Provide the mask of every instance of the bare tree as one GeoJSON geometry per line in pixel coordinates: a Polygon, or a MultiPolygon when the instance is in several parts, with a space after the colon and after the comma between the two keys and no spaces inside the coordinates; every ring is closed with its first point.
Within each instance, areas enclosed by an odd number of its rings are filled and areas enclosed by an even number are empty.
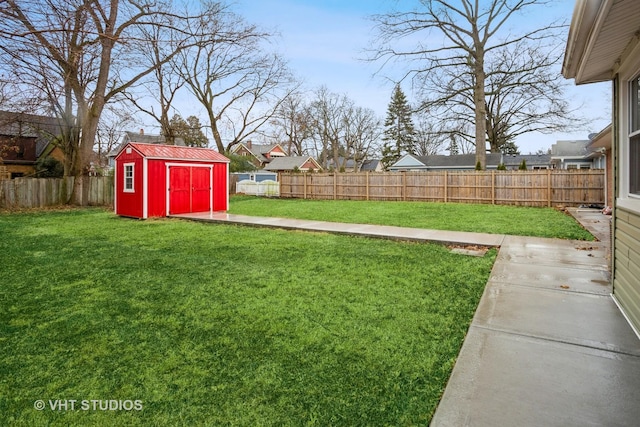
{"type": "MultiPolygon", "coordinates": [[[[563,94],[567,84],[555,68],[562,55],[552,49],[561,47],[520,42],[495,51],[487,65],[486,90],[486,130],[490,151],[495,153],[517,151],[515,140],[517,136],[534,131],[545,133],[575,130],[586,123],[578,114],[579,108],[571,109],[563,94]]],[[[474,131],[475,107],[472,95],[473,87],[473,75],[466,66],[450,67],[446,72],[423,75],[419,78],[423,100],[422,108],[429,112],[437,132],[444,135],[454,134],[472,144],[475,139],[474,131]],[[466,126],[458,126],[462,121],[466,126]]]]}
{"type": "Polygon", "coordinates": [[[544,133],[578,130],[587,123],[579,114],[580,107],[572,108],[563,96],[568,83],[556,70],[561,60],[564,45],[556,44],[552,46],[519,42],[508,48],[500,50],[492,60],[487,77],[487,136],[491,152],[497,153],[514,144],[517,136],[534,131],[544,133]]]}
{"type": "Polygon", "coordinates": [[[315,97],[309,105],[309,116],[312,120],[311,125],[311,139],[314,144],[313,150],[315,155],[319,160],[321,167],[325,169],[329,168],[329,160],[332,159],[337,167],[341,167],[337,163],[339,159],[341,150],[341,141],[343,137],[344,123],[344,112],[353,105],[353,102],[346,97],[330,92],[326,86],[322,86],[315,91],[315,97]]]}
{"type": "MultiPolygon", "coordinates": [[[[81,193],[83,175],[88,169],[101,115],[107,103],[154,71],[159,63],[147,66],[136,60],[136,42],[145,37],[141,29],[148,26],[161,25],[179,30],[186,26],[178,23],[168,4],[133,0],[54,0],[28,1],[5,0],[0,5],[0,50],[5,64],[9,64],[13,70],[21,70],[31,78],[23,83],[34,88],[44,88],[50,106],[61,119],[66,129],[62,136],[62,146],[65,152],[65,175],[76,176],[73,193],[75,202],[84,203],[85,199],[81,193]]],[[[192,35],[184,33],[180,48],[186,48],[192,35]]],[[[161,63],[167,63],[179,51],[173,51],[161,63]]]]}
{"type": "Polygon", "coordinates": [[[354,106],[345,112],[344,120],[345,164],[347,159],[352,159],[354,162],[354,171],[359,171],[363,163],[375,152],[379,150],[379,143],[382,132],[380,120],[372,109],[354,106]]]}
{"type": "MultiPolygon", "coordinates": [[[[140,60],[154,71],[141,80],[139,85],[123,92],[123,96],[141,112],[153,118],[159,124],[161,133],[168,144],[173,145],[175,139],[174,128],[171,124],[170,111],[176,96],[185,83],[180,73],[176,71],[177,64],[176,58],[167,62],[165,58],[170,57],[172,53],[180,50],[180,44],[183,43],[182,29],[178,30],[174,27],[161,25],[163,17],[153,16],[149,20],[157,21],[157,25],[146,26],[139,29],[143,36],[137,44],[140,52],[140,60]],[[145,91],[148,96],[141,96],[141,91],[145,91]],[[145,103],[151,98],[151,106],[145,103]]],[[[206,12],[215,14],[215,10],[206,12]]]]}
{"type": "Polygon", "coordinates": [[[306,116],[310,121],[307,126],[310,131],[310,145],[308,149],[319,161],[323,168],[334,167],[338,170],[345,170],[348,161],[353,160],[356,171],[374,152],[379,151],[379,142],[381,134],[381,128],[380,121],[373,110],[361,107],[355,105],[354,101],[346,96],[330,92],[326,87],[322,86],[315,91],[314,97],[309,104],[306,116]]]}
{"type": "MultiPolygon", "coordinates": [[[[562,26],[554,23],[513,36],[501,37],[501,32],[514,17],[532,6],[546,4],[547,0],[492,0],[481,2],[474,0],[421,0],[421,9],[409,12],[393,12],[373,17],[379,34],[378,47],[373,49],[372,60],[395,60],[412,62],[416,64],[407,74],[427,82],[436,80],[448,95],[441,99],[452,101],[446,106],[459,104],[461,96],[466,98],[465,102],[473,106],[472,120],[476,158],[483,170],[486,166],[487,122],[487,63],[492,53],[525,41],[540,41],[555,37],[562,26]],[[413,37],[412,47],[407,49],[393,47],[396,43],[413,37]],[[442,41],[428,43],[430,37],[442,36],[442,41]]],[[[456,110],[449,107],[449,111],[456,110]]]]}
{"type": "Polygon", "coordinates": [[[438,127],[438,123],[431,118],[424,110],[415,114],[417,118],[416,122],[416,129],[415,140],[415,154],[419,156],[425,156],[438,154],[446,144],[450,142],[451,139],[450,134],[444,132],[438,127]]]}
{"type": "Polygon", "coordinates": [[[105,158],[117,145],[121,139],[125,129],[136,122],[130,111],[120,106],[108,104],[105,108],[101,116],[100,121],[96,135],[96,141],[95,148],[101,163],[100,166],[106,166],[105,158]]]}
{"type": "Polygon", "coordinates": [[[311,122],[310,111],[301,94],[295,93],[285,99],[277,110],[270,124],[275,132],[274,139],[278,142],[282,142],[286,150],[288,155],[302,155],[306,153],[306,142],[311,136],[311,122]]]}
{"type": "Polygon", "coordinates": [[[239,16],[219,6],[213,17],[205,18],[198,24],[205,30],[197,45],[181,53],[181,63],[179,68],[186,85],[203,107],[207,115],[218,151],[225,152],[248,137],[259,132],[261,128],[273,118],[282,103],[296,88],[287,66],[278,55],[266,52],[265,44],[272,36],[247,23],[239,16]],[[223,143],[223,133],[227,137],[228,143],[223,143]]]}

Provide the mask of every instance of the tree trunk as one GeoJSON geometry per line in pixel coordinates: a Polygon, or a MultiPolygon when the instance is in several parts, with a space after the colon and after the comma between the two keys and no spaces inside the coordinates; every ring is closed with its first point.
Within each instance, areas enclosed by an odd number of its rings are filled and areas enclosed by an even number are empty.
{"type": "Polygon", "coordinates": [[[478,45],[474,56],[475,78],[474,92],[475,112],[475,135],[476,157],[476,164],[480,164],[481,171],[486,169],[486,111],[485,88],[484,53],[484,49],[478,45]]]}
{"type": "Polygon", "coordinates": [[[225,148],[220,135],[217,125],[217,121],[215,117],[214,117],[212,113],[209,113],[209,117],[213,138],[215,142],[218,152],[223,153],[225,152],[225,148]]]}

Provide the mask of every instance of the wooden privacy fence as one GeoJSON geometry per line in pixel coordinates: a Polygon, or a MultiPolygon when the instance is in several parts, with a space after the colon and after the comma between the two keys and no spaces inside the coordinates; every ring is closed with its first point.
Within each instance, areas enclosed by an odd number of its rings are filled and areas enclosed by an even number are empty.
{"type": "Polygon", "coordinates": [[[604,204],[605,175],[604,170],[579,169],[575,170],[484,171],[393,172],[381,173],[303,173],[280,174],[280,197],[291,198],[344,200],[419,201],[473,203],[533,206],[575,206],[583,204],[604,204]]]}
{"type": "MultiPolygon", "coordinates": [[[[67,178],[18,178],[10,180],[0,180],[0,208],[33,208],[66,204],[73,187],[74,177],[67,178]]],[[[86,204],[101,206],[113,204],[114,194],[113,177],[85,177],[83,192],[86,204]]]]}

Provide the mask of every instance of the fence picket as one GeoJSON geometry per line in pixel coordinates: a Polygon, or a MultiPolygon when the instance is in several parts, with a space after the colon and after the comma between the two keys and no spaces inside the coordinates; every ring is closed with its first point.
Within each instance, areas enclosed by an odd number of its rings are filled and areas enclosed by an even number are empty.
{"type": "Polygon", "coordinates": [[[394,200],[475,203],[520,205],[525,206],[554,206],[558,205],[573,206],[583,204],[604,204],[604,195],[605,175],[603,170],[578,170],[482,171],[395,172],[379,173],[284,173],[280,175],[281,185],[280,198],[373,200],[387,201],[394,200]],[[295,191],[302,186],[303,191],[295,191]]]}
{"type": "MultiPolygon", "coordinates": [[[[21,178],[0,180],[0,208],[34,208],[61,205],[66,203],[67,192],[73,188],[74,179],[70,176],[66,183],[68,191],[64,191],[65,180],[58,178],[21,178]]],[[[88,177],[88,205],[102,206],[113,204],[114,191],[113,186],[113,177],[88,177]]]]}

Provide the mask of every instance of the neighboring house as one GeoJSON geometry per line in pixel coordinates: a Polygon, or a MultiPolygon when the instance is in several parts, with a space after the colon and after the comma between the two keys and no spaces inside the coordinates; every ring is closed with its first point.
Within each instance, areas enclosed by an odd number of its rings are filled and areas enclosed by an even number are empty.
{"type": "Polygon", "coordinates": [[[606,206],[613,207],[614,181],[614,172],[612,150],[612,126],[608,125],[607,127],[592,137],[588,147],[593,159],[595,169],[605,169],[605,200],[606,206]]]}
{"type": "Polygon", "coordinates": [[[270,162],[264,167],[264,171],[279,172],[290,172],[294,171],[307,172],[312,172],[321,170],[319,163],[310,156],[289,156],[285,157],[278,157],[272,158],[270,162]]]}
{"type": "MultiPolygon", "coordinates": [[[[115,165],[115,158],[124,146],[132,142],[137,143],[166,145],[166,139],[163,135],[145,134],[143,129],[139,129],[141,130],[138,132],[125,131],[118,145],[107,154],[109,168],[113,169],[115,165]]],[[[178,137],[174,140],[174,146],[187,146],[182,138],[178,137]]]]}
{"type": "Polygon", "coordinates": [[[576,84],[612,81],[613,97],[611,144],[615,162],[612,229],[612,270],[613,298],[638,334],[640,330],[640,243],[640,20],[640,0],[576,0],[563,62],[562,73],[565,78],[574,79],[576,84]]]}
{"type": "Polygon", "coordinates": [[[586,140],[560,140],[551,146],[551,161],[555,169],[594,169],[598,162],[594,162],[594,158],[600,158],[599,153],[594,153],[590,147],[592,141],[590,139],[586,140]]]}
{"type": "MultiPolygon", "coordinates": [[[[449,155],[440,155],[418,156],[407,154],[399,159],[398,161],[389,167],[389,171],[439,171],[443,170],[454,171],[475,170],[476,164],[475,154],[449,155]]],[[[486,157],[486,170],[496,170],[501,163],[505,165],[507,169],[517,169],[524,159],[528,169],[546,169],[550,168],[550,155],[505,155],[498,153],[488,153],[486,157]]]]}
{"type": "Polygon", "coordinates": [[[231,154],[247,157],[247,158],[255,167],[262,169],[275,158],[287,157],[286,152],[280,144],[253,144],[251,140],[246,142],[234,145],[231,149],[231,154]]]}
{"type": "Polygon", "coordinates": [[[64,162],[64,153],[55,143],[56,138],[62,133],[58,118],[38,115],[4,111],[0,111],[0,163],[3,167],[3,172],[7,177],[14,178],[25,176],[33,176],[36,171],[36,162],[41,158],[50,156],[61,162],[64,162]]]}
{"type": "Polygon", "coordinates": [[[383,172],[384,168],[382,163],[380,159],[371,159],[369,160],[365,160],[361,166],[360,169],[361,172],[383,172]]]}
{"type": "Polygon", "coordinates": [[[359,165],[352,159],[345,159],[341,156],[338,160],[337,165],[335,163],[331,158],[328,162],[328,168],[341,172],[378,172],[383,172],[383,165],[379,159],[363,160],[359,165]]]}
{"type": "Polygon", "coordinates": [[[355,160],[351,159],[346,159],[343,157],[339,157],[337,163],[333,159],[329,159],[327,163],[327,168],[333,170],[340,172],[356,172],[356,164],[355,160]]]}

